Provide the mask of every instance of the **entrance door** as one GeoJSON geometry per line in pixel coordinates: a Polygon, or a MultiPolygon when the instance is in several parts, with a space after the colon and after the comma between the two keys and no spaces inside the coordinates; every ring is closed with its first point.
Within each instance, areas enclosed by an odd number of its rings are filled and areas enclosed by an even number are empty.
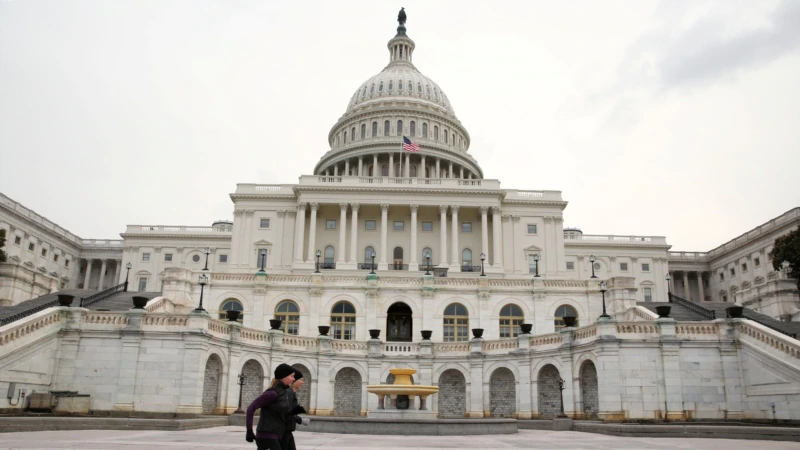
{"type": "Polygon", "coordinates": [[[387,312],[387,341],[412,342],[412,312],[409,306],[401,301],[392,305],[387,312]]]}
{"type": "Polygon", "coordinates": [[[404,270],[403,263],[403,249],[400,247],[395,247],[393,251],[393,270],[404,270]]]}

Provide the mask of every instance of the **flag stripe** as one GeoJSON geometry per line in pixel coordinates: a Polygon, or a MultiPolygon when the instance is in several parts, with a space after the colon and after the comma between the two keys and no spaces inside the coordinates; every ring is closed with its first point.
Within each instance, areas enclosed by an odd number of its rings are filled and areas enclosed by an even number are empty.
{"type": "Polygon", "coordinates": [[[415,143],[408,138],[404,136],[403,137],[403,144],[402,146],[404,151],[413,152],[418,152],[419,150],[419,145],[415,143]]]}

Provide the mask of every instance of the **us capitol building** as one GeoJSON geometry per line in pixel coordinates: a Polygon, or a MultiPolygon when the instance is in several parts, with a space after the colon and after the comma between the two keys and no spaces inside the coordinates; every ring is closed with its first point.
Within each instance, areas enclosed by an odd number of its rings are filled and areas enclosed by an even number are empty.
{"type": "Polygon", "coordinates": [[[0,328],[0,389],[13,382],[33,390],[69,389],[89,393],[94,411],[228,414],[236,408],[237,374],[246,373],[245,402],[263,389],[275,364],[286,361],[303,371],[309,381],[301,396],[311,412],[320,415],[361,415],[377,405],[364,386],[386,382],[389,367],[415,367],[419,382],[441,387],[431,406],[442,417],[550,417],[558,411],[558,378],[566,379],[565,410],[570,417],[631,418],[800,418],[789,404],[800,400],[800,347],[795,339],[744,319],[711,318],[687,324],[657,317],[646,304],[667,302],[670,291],[691,303],[739,303],[779,320],[798,320],[797,287],[768,260],[773,240],[800,224],[799,207],[709,252],[672,252],[662,236],[589,235],[563,226],[566,202],[558,191],[504,189],[484,172],[470,152],[470,136],[441,87],[413,66],[415,47],[402,22],[388,45],[389,65],[360,85],[328,135],[330,149],[297,184],[239,184],[233,194],[233,221],[219,221],[210,226],[128,225],[120,240],[83,240],[5,196],[0,197],[0,226],[6,230],[9,261],[0,266],[0,302],[8,307],[57,290],[103,291],[128,281],[130,290],[151,293],[145,313],[96,307],[46,310],[0,328]],[[120,354],[139,365],[134,375],[125,371],[120,354]],[[403,137],[419,145],[418,151],[404,151],[403,137]],[[30,362],[34,351],[49,358],[47,364],[30,362]],[[229,310],[241,312],[237,323],[224,320],[229,310]],[[90,371],[101,362],[105,381],[90,371]],[[59,332],[39,335],[37,330],[57,326],[59,332]],[[575,317],[575,325],[566,327],[564,317],[575,317]],[[202,294],[204,313],[196,312],[202,294]],[[598,320],[605,308],[610,318],[598,320]]]}

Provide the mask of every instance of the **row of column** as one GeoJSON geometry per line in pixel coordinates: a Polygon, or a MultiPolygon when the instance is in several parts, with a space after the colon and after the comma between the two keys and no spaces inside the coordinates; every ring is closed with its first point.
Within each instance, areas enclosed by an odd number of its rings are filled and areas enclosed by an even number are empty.
{"type": "MultiPolygon", "coordinates": [[[[97,291],[98,290],[102,290],[106,287],[104,282],[105,280],[105,275],[109,261],[113,261],[115,264],[115,274],[112,283],[113,284],[119,279],[122,261],[118,259],[99,259],[101,264],[97,291]]],[[[81,260],[85,261],[86,267],[84,278],[84,284],[83,282],[84,289],[89,289],[89,283],[94,262],[99,260],[98,259],[88,258],[81,258],[81,260]]],[[[75,284],[77,288],[77,278],[75,284]]]]}
{"type": "Polygon", "coordinates": [[[704,284],[704,275],[705,271],[670,271],[670,283],[672,283],[671,289],[673,293],[677,292],[675,288],[675,280],[677,280],[677,272],[682,272],[683,289],[682,293],[685,299],[691,301],[697,301],[693,297],[691,288],[689,282],[689,273],[691,272],[695,274],[695,278],[697,282],[699,295],[699,301],[705,301],[704,284]]]}
{"type": "MultiPolygon", "coordinates": [[[[478,176],[472,171],[449,160],[445,161],[438,157],[431,157],[435,161],[428,167],[427,158],[424,154],[412,165],[416,170],[415,178],[447,178],[474,179],[478,176]],[[428,172],[433,172],[434,176],[425,176],[428,172]]],[[[364,160],[364,156],[358,156],[357,171],[354,163],[351,171],[351,159],[347,159],[343,162],[344,168],[340,175],[341,162],[334,163],[332,166],[326,167],[323,173],[326,176],[369,176],[368,166],[364,160]]],[[[406,152],[399,152],[398,161],[400,165],[399,175],[395,170],[395,153],[388,153],[388,176],[411,178],[412,153],[406,152]]],[[[372,159],[372,177],[382,176],[381,166],[379,162],[379,154],[373,154],[372,159]]]]}
{"type": "MultiPolygon", "coordinates": [[[[295,238],[295,263],[313,262],[315,258],[316,244],[318,202],[299,202],[295,238]],[[303,259],[305,236],[305,214],[307,205],[310,209],[307,259],[303,259]]],[[[337,264],[344,263],[358,264],[358,220],[359,204],[341,202],[340,206],[339,233],[339,243],[337,253],[337,264]],[[351,212],[350,260],[346,259],[346,230],[348,205],[351,212]]],[[[458,242],[460,225],[458,219],[459,205],[439,205],[440,216],[439,266],[448,266],[447,249],[447,212],[450,211],[452,228],[451,264],[453,267],[460,266],[459,246],[458,242]]],[[[481,252],[486,255],[488,264],[492,267],[502,265],[501,220],[499,207],[491,207],[493,232],[492,239],[493,255],[489,256],[488,227],[489,206],[480,206],[481,220],[481,252]]],[[[380,230],[379,267],[385,267],[388,263],[388,215],[390,204],[380,203],[381,215],[380,230]]],[[[418,265],[417,236],[419,204],[408,205],[410,213],[410,249],[409,265],[418,265]]]]}

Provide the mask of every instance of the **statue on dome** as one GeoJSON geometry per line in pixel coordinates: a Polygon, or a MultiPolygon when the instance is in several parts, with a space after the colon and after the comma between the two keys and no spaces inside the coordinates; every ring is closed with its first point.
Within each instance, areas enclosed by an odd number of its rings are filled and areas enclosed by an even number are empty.
{"type": "Polygon", "coordinates": [[[407,17],[403,7],[401,7],[401,9],[398,15],[398,19],[397,19],[400,25],[401,26],[402,26],[406,23],[407,17]]]}

